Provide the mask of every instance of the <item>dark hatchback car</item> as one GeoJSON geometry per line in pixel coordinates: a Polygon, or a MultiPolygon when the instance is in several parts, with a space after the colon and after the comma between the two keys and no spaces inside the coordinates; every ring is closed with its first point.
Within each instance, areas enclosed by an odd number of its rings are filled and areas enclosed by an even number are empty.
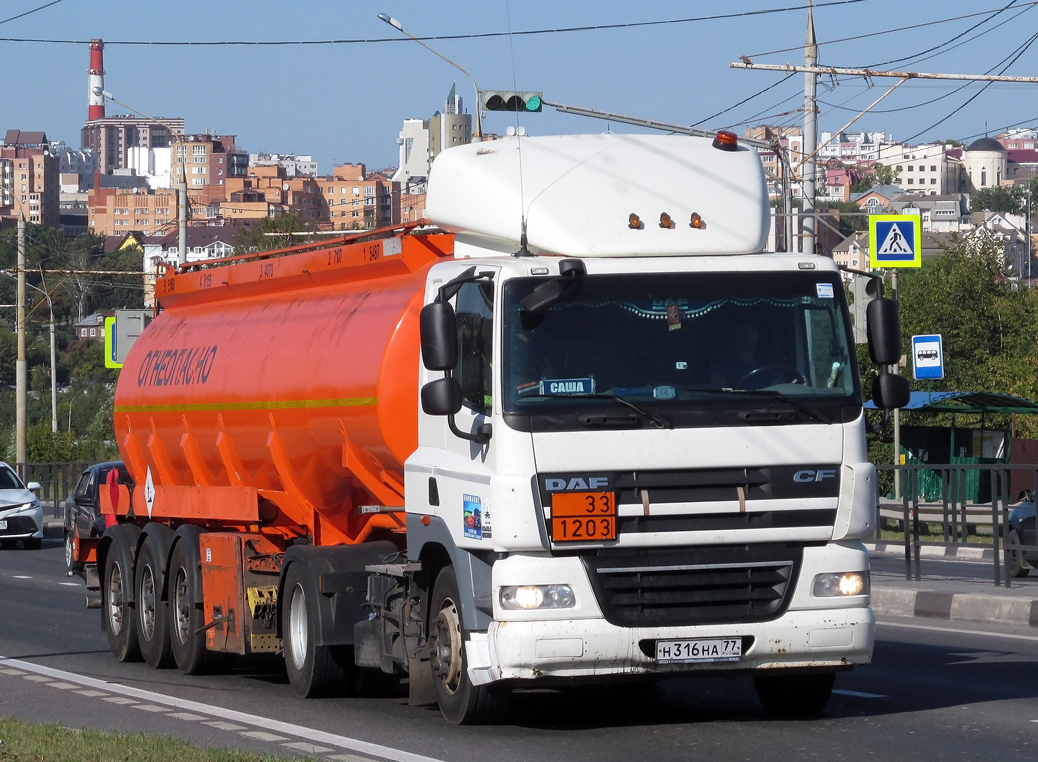
{"type": "Polygon", "coordinates": [[[1007,547],[1010,553],[1010,574],[1014,577],[1020,577],[1027,576],[1032,567],[1038,568],[1038,551],[1033,549],[1038,543],[1036,536],[1036,508],[1033,496],[1027,496],[1022,501],[1013,506],[1009,516],[1009,529],[1007,547]],[[1018,550],[1012,546],[1025,546],[1024,550],[1018,550]],[[1031,546],[1032,550],[1027,550],[1026,546],[1031,546]]]}
{"type": "Polygon", "coordinates": [[[114,461],[96,464],[84,469],[73,493],[65,502],[64,524],[65,557],[67,568],[71,571],[78,571],[82,566],[73,560],[73,541],[75,537],[82,539],[96,538],[101,536],[105,529],[105,520],[100,511],[99,490],[104,487],[110,471],[118,469],[119,480],[129,484],[130,478],[123,462],[114,461]]]}

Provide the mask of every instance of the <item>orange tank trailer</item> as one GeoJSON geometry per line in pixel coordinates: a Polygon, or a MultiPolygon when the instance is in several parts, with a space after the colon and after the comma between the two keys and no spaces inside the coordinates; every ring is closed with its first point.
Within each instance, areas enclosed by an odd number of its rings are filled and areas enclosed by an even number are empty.
{"type": "Polygon", "coordinates": [[[390,511],[360,513],[360,505],[403,506],[403,462],[417,446],[419,319],[428,267],[453,253],[452,235],[409,235],[355,243],[349,237],[251,256],[190,265],[185,271],[158,279],[156,293],[163,310],[130,350],[120,374],[115,397],[115,426],[120,451],[137,485],[130,499],[116,497],[115,513],[135,516],[168,523],[192,522],[213,530],[259,531],[280,545],[288,538],[309,537],[314,546],[353,544],[403,531],[403,519],[390,511]]]}

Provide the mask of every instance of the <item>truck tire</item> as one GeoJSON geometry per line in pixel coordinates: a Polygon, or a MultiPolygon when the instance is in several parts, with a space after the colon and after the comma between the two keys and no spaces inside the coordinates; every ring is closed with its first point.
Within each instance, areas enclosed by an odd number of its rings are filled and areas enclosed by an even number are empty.
{"type": "Polygon", "coordinates": [[[162,597],[164,581],[163,569],[165,561],[165,550],[163,546],[168,547],[168,543],[162,543],[156,536],[147,536],[144,542],[137,561],[135,580],[138,638],[143,659],[151,668],[166,668],[173,665],[169,624],[169,611],[162,597]]]}
{"type": "Polygon", "coordinates": [[[111,543],[105,558],[103,583],[101,587],[102,601],[102,614],[105,618],[105,628],[112,653],[120,662],[139,661],[141,656],[137,634],[136,611],[130,600],[134,576],[134,563],[133,552],[135,536],[121,527],[115,527],[111,533],[111,543]]]}
{"type": "Polygon", "coordinates": [[[456,574],[453,566],[446,566],[440,572],[434,585],[430,608],[429,643],[434,689],[441,712],[447,721],[455,725],[484,724],[498,720],[505,713],[509,692],[505,687],[476,686],[471,683],[467,669],[459,602],[460,598],[456,574]]]}
{"type": "Polygon", "coordinates": [[[305,698],[335,695],[347,689],[356,671],[352,646],[317,645],[317,590],[303,564],[297,562],[290,565],[285,577],[282,631],[286,669],[290,683],[296,694],[305,698]]]}
{"type": "Polygon", "coordinates": [[[767,675],[754,677],[754,686],[762,704],[769,714],[780,717],[807,717],[819,714],[828,702],[834,686],[835,672],[823,673],[784,675],[767,675]]]}
{"type": "Polygon", "coordinates": [[[209,674],[224,671],[233,663],[234,655],[206,650],[206,638],[203,605],[194,601],[201,600],[202,585],[198,541],[198,533],[188,533],[176,542],[168,569],[167,613],[172,655],[180,671],[189,675],[209,674]]]}
{"type": "Polygon", "coordinates": [[[64,535],[66,570],[71,574],[84,570],[84,564],[74,560],[73,536],[66,527],[64,535]]]}

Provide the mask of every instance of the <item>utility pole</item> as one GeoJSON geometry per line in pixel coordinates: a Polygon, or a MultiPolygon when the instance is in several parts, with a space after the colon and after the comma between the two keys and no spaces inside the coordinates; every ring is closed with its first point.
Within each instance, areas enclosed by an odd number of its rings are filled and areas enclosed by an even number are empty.
{"type": "MultiPolygon", "coordinates": [[[[802,251],[806,254],[813,254],[815,250],[815,220],[814,216],[816,173],[816,161],[814,157],[817,143],[817,110],[816,106],[817,76],[814,72],[805,73],[804,129],[803,144],[804,155],[808,157],[804,163],[803,182],[803,240],[802,251]]],[[[813,21],[813,8],[809,0],[807,32],[805,48],[805,68],[813,68],[817,66],[817,46],[813,21]]]]}
{"type": "Polygon", "coordinates": [[[18,264],[17,287],[17,349],[16,372],[16,447],[15,458],[17,464],[25,464],[27,457],[26,420],[27,398],[27,370],[25,341],[26,325],[25,305],[26,285],[25,274],[26,224],[24,216],[20,214],[17,225],[17,260],[18,264]]]}

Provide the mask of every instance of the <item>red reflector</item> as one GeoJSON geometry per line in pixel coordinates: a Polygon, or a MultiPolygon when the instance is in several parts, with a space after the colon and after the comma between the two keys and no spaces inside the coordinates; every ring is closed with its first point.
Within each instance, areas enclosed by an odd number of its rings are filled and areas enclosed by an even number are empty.
{"type": "Polygon", "coordinates": [[[717,132],[712,144],[714,148],[726,151],[734,151],[738,150],[738,137],[734,132],[724,130],[717,132]]]}

